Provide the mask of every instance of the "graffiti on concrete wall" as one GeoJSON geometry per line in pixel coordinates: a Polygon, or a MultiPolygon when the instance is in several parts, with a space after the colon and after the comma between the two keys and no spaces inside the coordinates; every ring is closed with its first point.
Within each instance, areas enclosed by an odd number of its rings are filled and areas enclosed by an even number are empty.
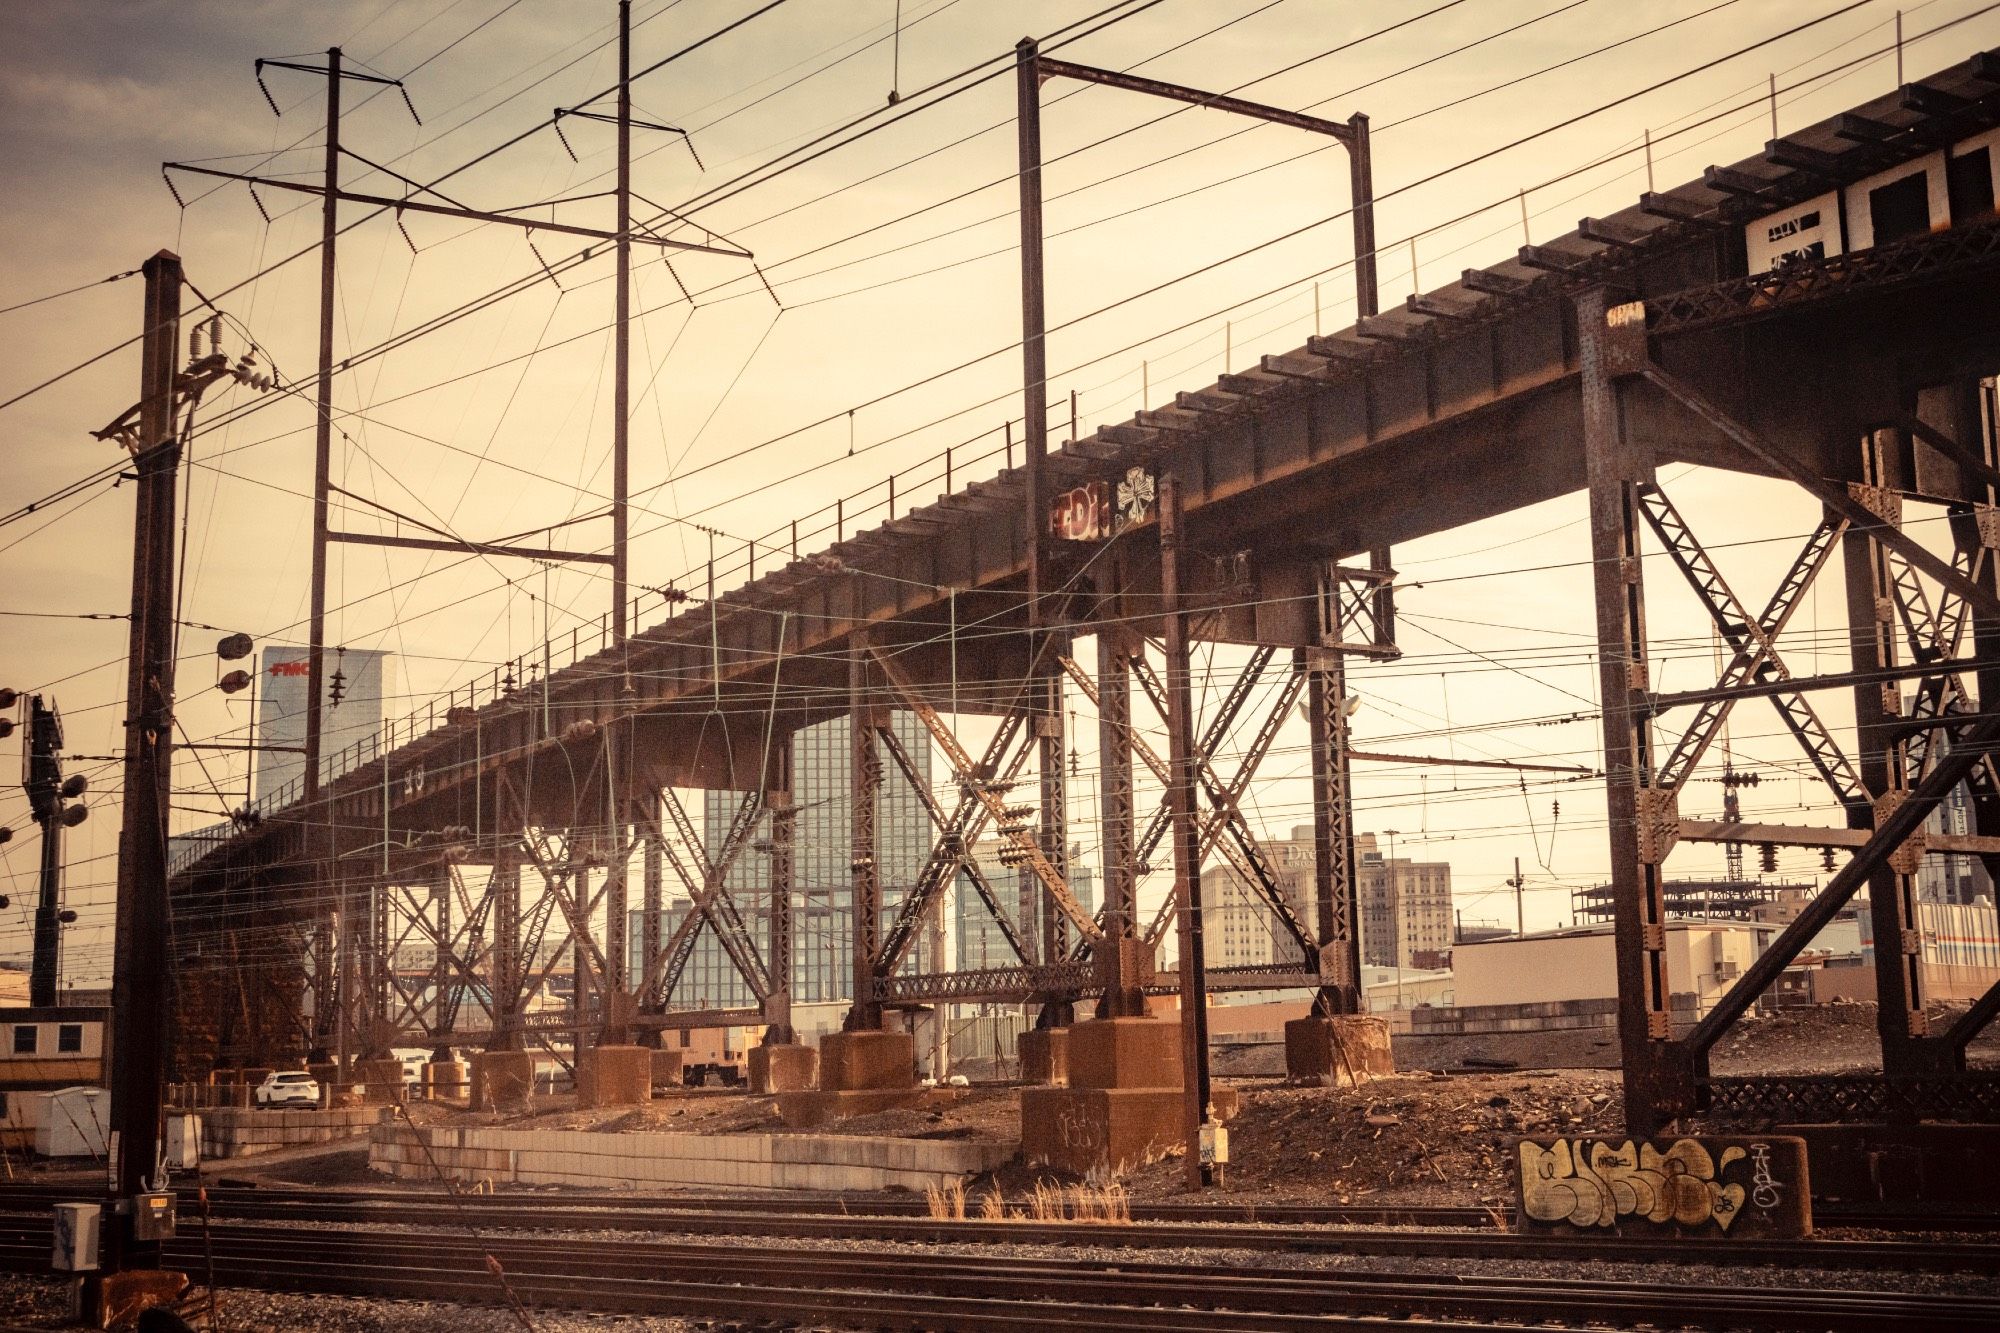
{"type": "Polygon", "coordinates": [[[1712,1221],[1726,1233],[1743,1209],[1746,1196],[1767,1212],[1780,1204],[1785,1187],[1772,1174],[1767,1145],[1725,1146],[1718,1162],[1701,1142],[1684,1137],[1663,1152],[1652,1145],[1564,1139],[1547,1146],[1528,1141],[1519,1144],[1523,1211],[1542,1223],[1565,1221],[1580,1227],[1609,1226],[1622,1217],[1694,1227],[1712,1221]],[[1734,1173],[1745,1179],[1726,1181],[1721,1178],[1738,1161],[1748,1164],[1734,1173]]]}

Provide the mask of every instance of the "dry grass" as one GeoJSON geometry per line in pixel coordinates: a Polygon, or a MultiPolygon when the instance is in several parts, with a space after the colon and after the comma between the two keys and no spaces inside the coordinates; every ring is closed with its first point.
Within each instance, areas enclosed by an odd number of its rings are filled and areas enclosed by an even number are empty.
{"type": "Polygon", "coordinates": [[[955,1179],[941,1188],[934,1185],[926,1185],[926,1196],[930,1217],[935,1220],[964,1220],[966,1216],[966,1191],[963,1181],[955,1179]]]}
{"type": "Polygon", "coordinates": [[[996,1186],[980,1197],[980,1218],[986,1221],[1000,1221],[1006,1219],[1006,1209],[1004,1197],[996,1186]]]}
{"type": "Polygon", "coordinates": [[[1025,1210],[1016,1212],[1016,1216],[1039,1222],[1130,1223],[1130,1196],[1122,1184],[1110,1182],[1101,1184],[1084,1184],[1066,1187],[1044,1183],[1037,1184],[1025,1210]]]}

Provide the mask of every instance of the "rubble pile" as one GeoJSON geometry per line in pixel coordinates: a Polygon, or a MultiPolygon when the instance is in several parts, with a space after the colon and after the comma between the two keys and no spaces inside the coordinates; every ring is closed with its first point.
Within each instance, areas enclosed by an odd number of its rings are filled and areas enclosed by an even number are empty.
{"type": "MultiPolygon", "coordinates": [[[[1621,1125],[1622,1105],[1616,1072],[1564,1071],[1481,1075],[1403,1075],[1377,1080],[1357,1089],[1288,1088],[1279,1086],[1246,1087],[1242,1112],[1230,1126],[1230,1162],[1226,1177],[1227,1190],[1281,1201],[1429,1205],[1503,1205],[1511,1195],[1513,1141],[1521,1134],[1614,1131],[1621,1125]]],[[[1147,1167],[1130,1181],[1134,1197],[1159,1197],[1181,1189],[1183,1166],[1171,1161],[1147,1167]]]]}

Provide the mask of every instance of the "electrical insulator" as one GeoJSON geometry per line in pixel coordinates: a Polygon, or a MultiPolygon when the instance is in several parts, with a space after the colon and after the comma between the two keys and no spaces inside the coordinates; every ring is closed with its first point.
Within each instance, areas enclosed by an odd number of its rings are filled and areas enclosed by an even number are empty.
{"type": "Polygon", "coordinates": [[[64,909],[58,912],[58,920],[63,924],[73,924],[78,920],[78,915],[74,909],[64,909]]]}
{"type": "Polygon", "coordinates": [[[19,698],[18,691],[8,688],[0,688],[0,711],[13,709],[19,698]]]}
{"type": "Polygon", "coordinates": [[[15,725],[12,719],[4,718],[0,718],[0,738],[4,738],[12,734],[15,728],[15,725]]]}
{"type": "Polygon", "coordinates": [[[9,896],[0,893],[0,909],[3,909],[11,905],[11,900],[9,896]]]}
{"type": "Polygon", "coordinates": [[[0,826],[0,844],[4,844],[13,838],[13,831],[11,828],[0,826]]]}
{"type": "Polygon", "coordinates": [[[219,658],[226,661],[239,660],[249,655],[254,649],[254,641],[250,635],[243,633],[233,633],[221,639],[217,644],[216,653],[219,658]]]}
{"type": "Polygon", "coordinates": [[[1835,868],[1835,853],[1833,848],[1829,846],[1821,849],[1821,858],[1823,870],[1829,873],[1833,872],[1835,868]]]}
{"type": "Polygon", "coordinates": [[[75,774],[68,777],[61,786],[60,793],[66,799],[74,800],[82,796],[88,790],[88,778],[82,774],[75,774]]]}
{"type": "Polygon", "coordinates": [[[225,674],[218,683],[218,688],[225,694],[235,694],[249,687],[251,683],[251,676],[245,671],[239,669],[225,674]]]}
{"type": "Polygon", "coordinates": [[[64,826],[73,828],[85,822],[89,813],[88,807],[81,805],[73,805],[65,808],[62,815],[62,822],[64,826]]]}
{"type": "Polygon", "coordinates": [[[330,705],[337,707],[343,700],[346,687],[346,678],[343,671],[337,668],[330,678],[330,705]]]}
{"type": "Polygon", "coordinates": [[[1765,873],[1775,873],[1777,866],[1777,857],[1775,844],[1763,843],[1759,845],[1759,862],[1761,871],[1765,873]]]}

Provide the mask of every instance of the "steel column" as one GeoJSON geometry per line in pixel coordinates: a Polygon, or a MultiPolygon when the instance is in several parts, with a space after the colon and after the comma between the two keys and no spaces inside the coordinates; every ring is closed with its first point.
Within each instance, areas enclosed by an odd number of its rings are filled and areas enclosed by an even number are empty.
{"type": "Polygon", "coordinates": [[[1313,794],[1313,879],[1321,985],[1315,996],[1314,1012],[1324,1015],[1361,1013],[1359,908],[1352,819],[1352,799],[1344,656],[1336,651],[1297,649],[1293,668],[1305,675],[1313,794]]]}
{"type": "Polygon", "coordinates": [[[790,1044],[796,1039],[792,1021],[794,932],[793,903],[795,864],[796,807],[794,801],[793,738],[789,735],[773,740],[764,801],[769,812],[768,826],[769,850],[767,916],[768,940],[765,961],[771,991],[765,1001],[765,1044],[790,1044]]]}
{"type": "Polygon", "coordinates": [[[328,50],[326,125],[324,152],[318,360],[316,392],[313,512],[308,627],[308,666],[302,791],[307,802],[317,797],[322,750],[328,532],[331,477],[332,393],[336,291],[336,256],[342,74],[341,48],[328,50]]]}
{"type": "Polygon", "coordinates": [[[1030,625],[1039,623],[1039,599],[1044,593],[1044,533],[1048,519],[1043,466],[1047,440],[1047,387],[1044,284],[1042,159],[1039,97],[1041,74],[1037,43],[1025,37],[1017,45],[1017,112],[1020,242],[1022,298],[1023,420],[1029,611],[1030,625]]]}
{"type": "Polygon", "coordinates": [[[1583,439],[1588,485],[1599,660],[1621,1047],[1627,1128],[1634,1134],[1652,1135],[1693,1105],[1692,1072],[1675,1069],[1666,956],[1662,861],[1670,842],[1660,826],[1670,812],[1671,795],[1653,786],[1654,758],[1646,696],[1648,680],[1638,487],[1651,481],[1651,455],[1626,434],[1617,374],[1634,372],[1633,360],[1643,361],[1643,324],[1636,331],[1637,357],[1630,343],[1635,331],[1615,332],[1610,322],[1611,300],[1599,287],[1575,298],[1582,375],[1583,439]]]}
{"type": "Polygon", "coordinates": [[[850,783],[850,824],[852,1003],[844,1024],[848,1030],[867,1030],[881,1027],[881,1008],[875,997],[873,981],[881,927],[881,903],[876,834],[877,806],[883,768],[873,739],[880,709],[868,699],[868,646],[864,636],[857,634],[849,650],[850,783]]]}
{"type": "Polygon", "coordinates": [[[1162,614],[1164,623],[1170,774],[1167,795],[1171,816],[1178,932],[1187,1173],[1191,1187],[1207,1185],[1210,1173],[1201,1163],[1197,1146],[1209,1116],[1210,1088],[1201,876],[1201,849],[1195,797],[1196,778],[1189,619],[1182,593],[1184,559],[1180,481],[1176,473],[1163,470],[1159,485],[1162,614]]]}

